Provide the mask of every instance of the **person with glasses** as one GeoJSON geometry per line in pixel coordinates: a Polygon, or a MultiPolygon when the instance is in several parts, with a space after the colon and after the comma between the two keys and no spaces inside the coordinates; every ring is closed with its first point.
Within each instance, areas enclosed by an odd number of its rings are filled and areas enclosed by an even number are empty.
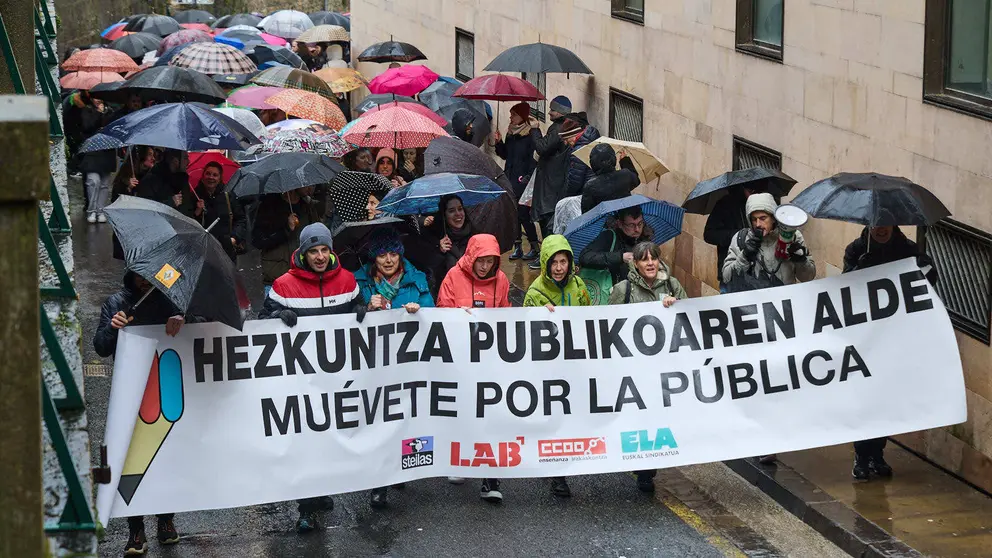
{"type": "Polygon", "coordinates": [[[608,269],[612,277],[612,284],[615,285],[628,278],[629,264],[634,261],[633,249],[640,242],[653,240],[653,232],[650,226],[646,224],[640,207],[636,206],[619,211],[614,219],[608,220],[603,232],[583,250],[578,261],[581,268],[608,269]]]}

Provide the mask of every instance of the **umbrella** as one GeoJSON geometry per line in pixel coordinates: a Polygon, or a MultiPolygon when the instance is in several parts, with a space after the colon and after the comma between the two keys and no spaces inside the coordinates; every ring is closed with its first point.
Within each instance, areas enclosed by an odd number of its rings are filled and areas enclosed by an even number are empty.
{"type": "Polygon", "coordinates": [[[427,58],[421,51],[411,44],[391,40],[390,41],[373,44],[367,48],[358,56],[358,60],[364,62],[375,62],[379,63],[392,62],[404,62],[406,63],[418,60],[427,60],[427,58]]]}
{"type": "Polygon", "coordinates": [[[698,183],[686,198],[682,205],[689,213],[708,214],[712,212],[717,202],[729,193],[730,188],[748,188],[753,190],[769,192],[778,198],[787,195],[797,181],[779,171],[758,167],[746,169],[728,172],[721,175],[698,183]]]}
{"type": "Polygon", "coordinates": [[[539,42],[531,44],[515,46],[504,51],[485,67],[483,71],[538,73],[562,73],[593,74],[592,70],[573,52],[565,48],[539,42]]]}
{"type": "Polygon", "coordinates": [[[297,54],[287,47],[279,47],[266,44],[264,45],[256,45],[248,55],[257,65],[261,65],[267,62],[275,62],[302,70],[306,70],[306,64],[297,54]]]}
{"type": "Polygon", "coordinates": [[[377,207],[382,211],[397,215],[413,215],[430,214],[437,211],[441,197],[449,195],[457,195],[466,208],[493,200],[506,192],[497,183],[485,176],[453,173],[436,173],[419,178],[406,185],[390,191],[377,207]]]}
{"type": "Polygon", "coordinates": [[[791,201],[813,217],[851,222],[870,226],[931,225],[951,214],[947,207],[929,190],[905,178],[873,173],[841,173],[810,185],[791,201]]]}
{"type": "Polygon", "coordinates": [[[470,99],[504,101],[532,101],[545,99],[544,95],[531,83],[516,77],[499,74],[491,74],[475,78],[467,82],[455,91],[452,96],[470,99]]]}
{"type": "Polygon", "coordinates": [[[418,101],[412,97],[390,94],[385,94],[381,95],[367,95],[355,109],[355,113],[359,115],[381,104],[396,102],[401,102],[418,103],[418,101]]]}
{"type": "Polygon", "coordinates": [[[212,152],[189,153],[189,160],[186,172],[188,173],[190,187],[195,188],[198,184],[208,163],[216,163],[221,165],[222,169],[222,180],[224,184],[228,183],[233,175],[241,166],[235,162],[225,157],[222,153],[210,151],[212,152]]]}
{"type": "Polygon", "coordinates": [[[111,72],[73,72],[65,75],[59,81],[62,88],[67,89],[88,90],[101,83],[114,83],[123,81],[123,79],[119,74],[111,72]]]}
{"type": "Polygon", "coordinates": [[[120,147],[126,145],[146,145],[186,151],[204,151],[214,149],[242,149],[246,146],[259,143],[258,139],[235,121],[202,105],[182,103],[157,104],[131,113],[116,120],[85,141],[79,152],[87,152],[120,147]]]}
{"type": "MultiPolygon", "coordinates": [[[[473,100],[452,96],[459,86],[445,81],[437,81],[418,95],[419,100],[426,105],[437,114],[450,121],[457,110],[463,108],[471,111],[476,117],[474,121],[472,144],[479,147],[491,133],[491,125],[486,109],[488,105],[480,100],[473,100]]],[[[444,130],[451,132],[451,126],[447,125],[444,130]]]]}
{"type": "Polygon", "coordinates": [[[326,98],[336,102],[337,98],[325,81],[306,71],[287,67],[274,67],[265,70],[253,78],[250,82],[260,85],[264,85],[309,91],[320,94],[326,98]]]}
{"type": "Polygon", "coordinates": [[[166,51],[172,48],[180,45],[198,42],[211,42],[215,39],[209,33],[197,30],[184,29],[162,39],[158,46],[157,52],[160,57],[166,51]]]}
{"type": "Polygon", "coordinates": [[[575,254],[579,254],[602,233],[608,217],[623,209],[640,206],[646,225],[650,226],[654,234],[652,241],[656,244],[660,245],[678,236],[681,232],[685,210],[669,202],[657,200],[641,195],[632,195],[627,197],[601,203],[588,212],[570,222],[565,232],[565,236],[575,254]]]}
{"type": "Polygon", "coordinates": [[[123,30],[126,25],[126,22],[118,22],[107,27],[100,34],[101,38],[112,41],[129,33],[123,30]]]}
{"type": "Polygon", "coordinates": [[[442,172],[476,174],[483,175],[497,182],[508,195],[499,197],[493,201],[472,207],[466,208],[467,217],[477,230],[496,236],[502,252],[511,249],[517,237],[519,228],[517,217],[517,202],[513,194],[513,188],[500,166],[485,152],[473,145],[452,137],[443,137],[433,140],[424,153],[425,174],[430,175],[442,172]]]}
{"type": "Polygon", "coordinates": [[[232,107],[263,110],[268,110],[278,108],[266,102],[266,99],[286,90],[285,88],[279,87],[261,87],[249,85],[235,90],[228,96],[226,104],[232,107]]]}
{"type": "Polygon", "coordinates": [[[435,138],[449,135],[443,129],[430,119],[398,107],[390,107],[359,119],[343,137],[345,141],[360,147],[387,147],[398,149],[425,147],[435,138]]]}
{"type": "Polygon", "coordinates": [[[275,153],[312,153],[324,155],[334,158],[339,158],[354,149],[354,148],[322,124],[314,123],[304,128],[271,128],[261,137],[262,145],[254,146],[247,151],[251,154],[270,152],[275,153]]]}
{"type": "Polygon", "coordinates": [[[140,94],[143,99],[161,102],[200,102],[210,104],[216,104],[224,101],[226,94],[211,78],[197,71],[173,66],[158,66],[143,70],[111,90],[94,92],[93,96],[113,103],[125,103],[131,94],[140,94]]]}
{"type": "Polygon", "coordinates": [[[335,214],[343,221],[348,222],[364,221],[368,219],[367,206],[369,195],[374,194],[381,199],[392,190],[392,185],[389,179],[379,174],[353,171],[340,172],[331,184],[328,194],[334,205],[335,214]]]}
{"type": "Polygon", "coordinates": [[[209,75],[218,74],[236,74],[249,73],[257,71],[256,65],[244,54],[234,47],[218,43],[192,43],[185,46],[169,60],[169,65],[193,69],[209,75]]]}
{"type": "Polygon", "coordinates": [[[205,24],[199,23],[180,23],[180,27],[185,30],[192,30],[201,31],[208,34],[212,32],[211,26],[205,24]]]}
{"type": "Polygon", "coordinates": [[[350,31],[350,18],[339,13],[324,11],[319,11],[308,14],[314,25],[333,25],[342,27],[346,30],[350,31]]]}
{"type": "Polygon", "coordinates": [[[341,255],[350,251],[364,257],[362,252],[368,243],[368,236],[377,228],[383,226],[393,226],[399,229],[409,229],[408,223],[400,218],[387,215],[381,215],[372,220],[366,219],[354,221],[346,221],[337,226],[332,233],[333,242],[335,246],[345,247],[337,253],[341,255]]]}
{"type": "Polygon", "coordinates": [[[223,35],[220,35],[213,38],[215,42],[229,46],[246,53],[257,45],[264,43],[260,36],[254,36],[250,39],[240,37],[223,35]]]}
{"type": "Polygon", "coordinates": [[[172,59],[184,49],[195,43],[185,43],[171,47],[164,51],[156,60],[153,66],[167,66],[172,59]]]}
{"type": "Polygon", "coordinates": [[[241,13],[231,15],[223,16],[216,20],[212,26],[216,29],[224,29],[239,25],[248,25],[254,27],[260,22],[262,18],[248,13],[241,13]]]}
{"type": "Polygon", "coordinates": [[[162,293],[182,312],[205,317],[225,324],[240,330],[243,324],[238,295],[244,293],[235,266],[217,239],[198,222],[161,203],[133,196],[121,196],[114,203],[106,207],[105,211],[123,248],[127,269],[143,277],[162,293]]]}
{"type": "Polygon", "coordinates": [[[347,122],[341,110],[337,104],[315,93],[296,89],[288,89],[266,99],[267,103],[283,111],[288,115],[320,122],[336,130],[344,126],[347,122]]]}
{"type": "Polygon", "coordinates": [[[334,93],[346,93],[353,90],[358,89],[367,84],[365,78],[357,70],[350,68],[324,68],[313,73],[326,82],[334,93]]]}
{"type": "Polygon", "coordinates": [[[390,108],[395,107],[410,111],[425,117],[433,121],[441,127],[447,126],[449,124],[447,120],[435,113],[425,106],[419,103],[413,102],[400,102],[394,101],[389,103],[380,104],[373,107],[364,112],[363,116],[373,114],[379,111],[390,108]]]}
{"type": "Polygon", "coordinates": [[[439,76],[434,72],[425,66],[408,65],[403,67],[389,69],[372,80],[369,84],[369,90],[375,94],[384,94],[391,93],[399,95],[413,96],[419,93],[436,81],[439,76]]]}
{"type": "Polygon", "coordinates": [[[126,31],[151,33],[160,37],[164,37],[181,29],[178,22],[171,17],[163,15],[153,14],[142,16],[129,22],[124,29],[126,31]]]}
{"type": "Polygon", "coordinates": [[[295,40],[305,31],[313,27],[313,23],[305,13],[293,10],[282,10],[274,13],[265,20],[263,29],[268,33],[282,38],[295,40]]]}
{"type": "Polygon", "coordinates": [[[262,31],[256,27],[251,25],[233,25],[217,33],[217,36],[237,36],[238,33],[250,34],[256,36],[261,36],[262,31]]]}
{"type": "Polygon", "coordinates": [[[194,9],[192,10],[186,10],[178,13],[173,17],[179,24],[208,24],[213,23],[217,18],[207,11],[194,9]]]}
{"type": "Polygon", "coordinates": [[[337,25],[317,25],[305,31],[296,38],[296,41],[307,43],[338,42],[350,42],[350,35],[348,31],[342,27],[337,25]]]}
{"type": "Polygon", "coordinates": [[[338,173],[346,170],[341,164],[326,156],[312,153],[279,153],[273,154],[258,162],[239,169],[228,183],[229,190],[239,197],[252,196],[273,193],[282,193],[304,187],[330,183],[338,173]]]}
{"type": "MultiPolygon", "coordinates": [[[[641,183],[647,183],[658,178],[670,171],[642,142],[631,142],[605,137],[601,137],[577,150],[572,154],[588,166],[590,164],[589,160],[592,149],[596,146],[602,144],[610,145],[617,151],[623,151],[629,156],[638,174],[641,183]]],[[[620,156],[618,155],[617,169],[619,169],[619,162],[620,156]]]]}
{"type": "Polygon", "coordinates": [[[234,120],[246,128],[250,132],[257,137],[261,138],[265,134],[266,130],[264,125],[258,117],[254,113],[249,110],[230,107],[210,109],[234,120]]]}
{"type": "Polygon", "coordinates": [[[78,51],[61,64],[63,70],[72,71],[111,72],[125,72],[138,70],[138,65],[126,54],[117,50],[105,48],[97,48],[78,51]]]}
{"type": "Polygon", "coordinates": [[[215,82],[221,85],[242,86],[246,85],[250,79],[258,73],[249,73],[247,74],[214,74],[212,77],[215,82]]]}

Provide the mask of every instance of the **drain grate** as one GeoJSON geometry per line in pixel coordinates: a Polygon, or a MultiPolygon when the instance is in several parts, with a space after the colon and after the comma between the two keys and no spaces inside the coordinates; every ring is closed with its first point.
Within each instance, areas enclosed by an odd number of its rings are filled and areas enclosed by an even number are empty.
{"type": "Polygon", "coordinates": [[[107,377],[111,376],[113,367],[111,365],[101,364],[83,364],[83,373],[84,377],[107,377]]]}

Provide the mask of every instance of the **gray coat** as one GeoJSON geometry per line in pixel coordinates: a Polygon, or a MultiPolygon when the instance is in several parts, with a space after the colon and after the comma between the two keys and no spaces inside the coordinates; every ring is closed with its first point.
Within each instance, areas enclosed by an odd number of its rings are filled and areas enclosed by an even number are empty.
{"type": "MultiPolygon", "coordinates": [[[[775,250],[778,239],[777,231],[762,238],[762,243],[754,266],[744,255],[741,247],[743,236],[747,234],[750,229],[741,229],[731,240],[727,256],[723,264],[722,273],[723,283],[729,283],[734,273],[745,273],[750,272],[757,276],[762,268],[779,278],[785,285],[814,280],[816,273],[815,263],[812,256],[807,257],[806,261],[798,264],[788,260],[778,260],[775,256],[775,250]]],[[[804,239],[800,231],[796,231],[795,241],[805,246],[804,239]]]]}

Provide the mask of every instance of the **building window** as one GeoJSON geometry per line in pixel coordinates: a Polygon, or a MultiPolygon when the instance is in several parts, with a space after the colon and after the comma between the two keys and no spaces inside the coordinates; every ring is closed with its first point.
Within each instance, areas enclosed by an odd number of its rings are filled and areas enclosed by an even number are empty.
{"type": "Polygon", "coordinates": [[[737,50],[776,61],[783,61],[784,0],[737,0],[737,13],[736,44],[737,50]]]}
{"type": "MultiPolygon", "coordinates": [[[[521,78],[531,83],[539,90],[541,94],[546,96],[546,74],[542,73],[522,73],[521,78]]],[[[540,100],[536,101],[529,101],[528,103],[531,107],[531,115],[543,122],[546,120],[546,100],[540,100]]]]}
{"type": "Polygon", "coordinates": [[[736,136],[733,137],[733,170],[743,170],[758,167],[777,171],[781,171],[782,165],[782,155],[778,152],[736,136]]]}
{"type": "Polygon", "coordinates": [[[456,64],[455,75],[459,80],[468,81],[474,78],[474,34],[460,29],[456,29],[456,34],[455,52],[456,64]]]}
{"type": "Polygon", "coordinates": [[[643,142],[643,100],[616,89],[611,88],[609,94],[609,137],[626,141],[643,142]]]}
{"type": "Polygon", "coordinates": [[[987,118],[992,120],[992,0],[926,0],[924,72],[924,101],[987,118]]]}
{"type": "Polygon", "coordinates": [[[925,250],[933,259],[938,274],[937,291],[944,303],[956,329],[986,344],[990,344],[990,309],[992,305],[992,234],[988,233],[949,219],[945,219],[928,228],[925,238],[925,250]]]}
{"type": "Polygon", "coordinates": [[[611,0],[611,14],[613,18],[620,19],[643,25],[644,21],[644,0],[611,0]]]}

